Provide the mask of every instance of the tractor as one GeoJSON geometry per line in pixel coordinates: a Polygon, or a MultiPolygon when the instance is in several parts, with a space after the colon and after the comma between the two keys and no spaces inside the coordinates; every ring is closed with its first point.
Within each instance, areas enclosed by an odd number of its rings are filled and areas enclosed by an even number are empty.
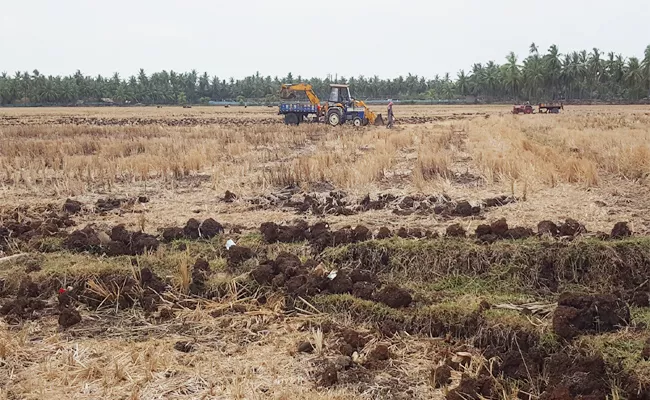
{"type": "Polygon", "coordinates": [[[349,85],[337,84],[331,84],[330,87],[331,88],[330,95],[325,105],[325,112],[326,122],[333,126],[342,124],[347,121],[351,121],[355,127],[364,126],[369,124],[376,125],[383,125],[383,119],[381,114],[378,115],[371,111],[363,101],[353,99],[350,94],[349,85]]]}
{"type": "Polygon", "coordinates": [[[370,124],[377,125],[383,125],[383,117],[371,111],[363,101],[353,99],[350,94],[349,85],[335,84],[330,85],[330,94],[327,101],[321,104],[311,85],[301,83],[297,84],[282,84],[280,97],[286,100],[295,99],[296,92],[304,92],[309,99],[310,105],[302,102],[284,102],[280,104],[279,114],[284,115],[285,123],[289,125],[296,125],[312,116],[314,121],[328,123],[333,126],[341,125],[348,121],[358,127],[370,124]]]}
{"type": "Polygon", "coordinates": [[[515,114],[533,114],[534,110],[532,106],[528,103],[520,105],[514,105],[513,108],[512,113],[515,114]]]}

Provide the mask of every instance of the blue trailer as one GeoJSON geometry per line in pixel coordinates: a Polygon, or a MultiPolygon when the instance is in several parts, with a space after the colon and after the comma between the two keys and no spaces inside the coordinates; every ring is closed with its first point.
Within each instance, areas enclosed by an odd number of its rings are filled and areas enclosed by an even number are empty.
{"type": "Polygon", "coordinates": [[[305,120],[309,120],[310,116],[317,121],[320,116],[320,105],[294,103],[281,103],[279,107],[279,114],[284,116],[285,125],[297,125],[305,120]]]}

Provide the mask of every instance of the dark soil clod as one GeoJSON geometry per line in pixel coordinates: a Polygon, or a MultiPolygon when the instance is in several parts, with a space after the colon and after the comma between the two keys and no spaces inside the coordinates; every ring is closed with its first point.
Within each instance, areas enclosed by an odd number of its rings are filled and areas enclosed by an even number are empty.
{"type": "Polygon", "coordinates": [[[199,227],[199,233],[202,238],[211,238],[216,236],[224,232],[223,226],[215,220],[211,218],[208,218],[201,223],[199,227]]]}
{"type": "Polygon", "coordinates": [[[162,235],[165,242],[171,242],[177,240],[183,239],[184,235],[184,230],[183,228],[175,227],[164,228],[162,235]]]}
{"type": "Polygon", "coordinates": [[[388,346],[387,346],[383,344],[379,344],[373,350],[372,349],[368,355],[368,360],[371,361],[384,361],[390,359],[391,355],[388,346]]]}
{"type": "Polygon", "coordinates": [[[630,311],[625,302],[613,295],[584,295],[572,293],[565,293],[560,296],[557,308],[553,316],[553,331],[559,336],[566,339],[570,339],[580,334],[607,332],[614,331],[630,324],[630,311]]]}
{"type": "Polygon", "coordinates": [[[554,222],[546,220],[538,223],[537,228],[538,233],[539,235],[543,235],[558,236],[559,234],[559,228],[554,222]]]}
{"type": "Polygon", "coordinates": [[[75,308],[66,307],[61,310],[58,321],[59,325],[63,328],[66,329],[77,324],[81,322],[82,319],[80,314],[75,308]]]}
{"type": "Polygon", "coordinates": [[[234,202],[237,198],[237,195],[236,195],[232,192],[228,190],[226,190],[223,200],[225,202],[230,203],[234,202]]]}
{"type": "Polygon", "coordinates": [[[199,232],[200,223],[197,219],[192,218],[187,221],[187,222],[184,228],[183,229],[184,236],[190,239],[198,239],[200,235],[199,232]]]}
{"type": "Polygon", "coordinates": [[[177,341],[174,345],[174,349],[181,352],[185,353],[189,353],[195,351],[195,347],[192,342],[182,341],[177,341]]]}
{"type": "Polygon", "coordinates": [[[235,246],[230,247],[227,252],[227,258],[229,267],[237,266],[241,264],[247,260],[254,258],[255,254],[250,248],[241,246],[235,246]]]}
{"type": "Polygon", "coordinates": [[[365,300],[370,300],[373,298],[373,294],[376,289],[376,285],[372,283],[368,282],[356,282],[353,286],[352,293],[354,296],[365,300]]]}
{"type": "Polygon", "coordinates": [[[632,232],[627,223],[628,222],[617,222],[612,230],[611,235],[612,240],[613,239],[618,239],[628,237],[632,235],[632,232]]]}
{"type": "Polygon", "coordinates": [[[464,228],[459,224],[455,224],[448,226],[446,229],[446,235],[449,237],[465,237],[466,232],[464,228]]]}
{"type": "Polygon", "coordinates": [[[572,237],[585,232],[586,231],[583,225],[582,225],[577,221],[568,217],[565,222],[558,227],[560,236],[567,236],[572,237]]]}
{"type": "Polygon", "coordinates": [[[492,233],[492,229],[490,225],[485,224],[481,224],[476,228],[475,232],[475,236],[479,238],[486,235],[491,235],[492,233]]]}
{"type": "Polygon", "coordinates": [[[386,239],[391,237],[392,235],[391,230],[386,227],[381,227],[376,237],[378,239],[386,239]]]}
{"type": "Polygon", "coordinates": [[[316,380],[319,386],[324,387],[330,387],[338,383],[338,372],[335,364],[328,361],[322,365],[316,373],[316,380]]]}
{"type": "Polygon", "coordinates": [[[412,297],[409,292],[403,289],[391,284],[386,286],[377,293],[375,297],[376,300],[389,306],[389,307],[396,308],[408,307],[412,301],[412,297]]]}
{"type": "Polygon", "coordinates": [[[509,227],[505,218],[502,218],[498,220],[491,223],[490,227],[493,234],[499,237],[506,237],[509,227]]]}
{"type": "Polygon", "coordinates": [[[311,353],[314,351],[314,347],[313,344],[307,341],[306,341],[299,343],[297,347],[297,351],[300,353],[311,353]]]}
{"type": "Polygon", "coordinates": [[[68,213],[70,214],[74,214],[79,213],[82,209],[82,203],[78,201],[70,199],[67,199],[64,204],[63,206],[63,210],[68,213]]]}
{"type": "Polygon", "coordinates": [[[441,388],[451,384],[452,380],[451,378],[452,372],[452,368],[447,365],[441,365],[434,369],[431,374],[431,379],[433,384],[435,388],[441,388]]]}
{"type": "Polygon", "coordinates": [[[350,329],[345,329],[340,333],[344,342],[350,346],[354,351],[359,350],[363,348],[369,340],[367,337],[363,336],[358,332],[354,330],[350,329]]]}

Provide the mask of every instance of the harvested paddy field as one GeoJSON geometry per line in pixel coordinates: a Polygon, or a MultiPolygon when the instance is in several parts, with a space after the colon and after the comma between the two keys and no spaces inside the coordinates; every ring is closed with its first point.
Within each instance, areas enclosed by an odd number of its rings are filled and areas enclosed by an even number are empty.
{"type": "Polygon", "coordinates": [[[40,399],[63,395],[72,399],[196,399],[565,399],[650,399],[650,181],[650,106],[568,106],[561,115],[512,115],[506,106],[396,106],[396,128],[304,125],[285,127],[275,108],[249,107],[36,108],[0,110],[0,399],[40,399]]]}

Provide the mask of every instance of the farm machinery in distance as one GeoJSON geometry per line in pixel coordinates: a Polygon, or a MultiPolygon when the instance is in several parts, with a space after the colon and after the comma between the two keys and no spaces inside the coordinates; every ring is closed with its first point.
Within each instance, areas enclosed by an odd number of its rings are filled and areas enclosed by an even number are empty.
{"type": "Polygon", "coordinates": [[[384,125],[382,114],[374,114],[363,101],[354,99],[350,94],[349,85],[335,84],[330,84],[330,94],[328,100],[322,103],[314,91],[311,85],[302,83],[296,84],[282,84],[280,93],[281,101],[278,114],[283,115],[285,124],[290,125],[297,125],[304,121],[325,122],[333,126],[341,125],[349,121],[355,126],[376,125],[384,125]],[[296,98],[298,92],[304,92],[310,103],[296,101],[291,102],[287,101],[296,98]]]}
{"type": "MultiPolygon", "coordinates": [[[[564,109],[563,103],[539,103],[538,106],[537,113],[548,113],[557,114],[564,109]]],[[[514,105],[512,112],[514,114],[531,114],[535,113],[533,106],[528,102],[524,103],[526,104],[514,105]]]]}

